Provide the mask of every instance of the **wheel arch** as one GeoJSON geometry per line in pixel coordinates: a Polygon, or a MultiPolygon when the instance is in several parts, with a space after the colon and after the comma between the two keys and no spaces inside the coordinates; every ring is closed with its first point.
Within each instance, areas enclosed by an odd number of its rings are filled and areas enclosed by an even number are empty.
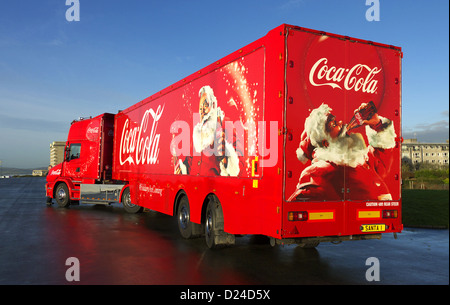
{"type": "MultiPolygon", "coordinates": [[[[119,195],[119,203],[122,203],[123,194],[126,189],[130,187],[129,183],[128,183],[123,186],[119,195]]],[[[131,189],[130,190],[131,192],[131,189]]]]}
{"type": "MultiPolygon", "coordinates": [[[[69,193],[69,197],[71,197],[73,196],[71,196],[73,192],[74,186],[71,180],[63,179],[55,181],[55,182],[53,186],[52,193],[53,198],[56,198],[56,191],[58,187],[60,184],[64,184],[67,186],[69,193]]],[[[69,198],[71,199],[73,198],[69,198]]]]}
{"type": "Polygon", "coordinates": [[[181,198],[185,196],[189,199],[184,189],[180,189],[175,196],[173,202],[173,209],[172,211],[173,215],[176,215],[178,207],[180,203],[181,198]]]}

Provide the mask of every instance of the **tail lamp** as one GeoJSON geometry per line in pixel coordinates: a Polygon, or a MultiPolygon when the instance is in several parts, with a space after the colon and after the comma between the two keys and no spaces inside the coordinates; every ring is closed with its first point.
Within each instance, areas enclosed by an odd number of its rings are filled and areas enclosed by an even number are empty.
{"type": "Polygon", "coordinates": [[[383,210],[382,213],[382,218],[397,218],[398,216],[398,211],[396,210],[383,210]]]}
{"type": "Polygon", "coordinates": [[[304,221],[308,220],[308,212],[306,211],[290,211],[292,212],[288,212],[288,220],[291,221],[304,221]]]}

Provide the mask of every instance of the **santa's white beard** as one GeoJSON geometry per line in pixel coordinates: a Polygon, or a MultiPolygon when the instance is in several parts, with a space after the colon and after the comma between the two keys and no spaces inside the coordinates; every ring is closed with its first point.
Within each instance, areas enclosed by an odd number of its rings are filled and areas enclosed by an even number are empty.
{"type": "MultiPolygon", "coordinates": [[[[204,119],[195,126],[193,132],[193,142],[196,153],[203,153],[208,156],[214,155],[215,156],[220,156],[216,146],[215,140],[216,136],[222,136],[215,133],[222,133],[222,130],[217,130],[217,115],[210,112],[209,115],[204,117],[204,119]]],[[[227,158],[227,166],[225,167],[223,160],[219,163],[221,176],[238,176],[240,171],[239,164],[239,158],[232,144],[225,140],[225,155],[227,158]]],[[[222,111],[218,107],[222,119],[223,116],[222,111]]]]}
{"type": "Polygon", "coordinates": [[[201,153],[205,149],[210,147],[214,143],[215,135],[217,124],[217,116],[209,117],[209,116],[201,122],[200,122],[194,127],[193,136],[193,140],[194,148],[197,153],[201,153]]]}
{"type": "Polygon", "coordinates": [[[329,141],[329,147],[317,147],[314,151],[314,161],[323,161],[335,163],[337,165],[349,166],[354,168],[365,163],[368,158],[369,149],[366,145],[363,136],[358,133],[348,135],[344,132],[337,138],[329,141]]]}

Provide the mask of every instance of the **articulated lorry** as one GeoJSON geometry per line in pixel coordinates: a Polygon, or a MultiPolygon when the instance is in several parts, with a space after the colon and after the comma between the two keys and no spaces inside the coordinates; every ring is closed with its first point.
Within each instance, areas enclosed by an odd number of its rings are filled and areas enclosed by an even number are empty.
{"type": "Polygon", "coordinates": [[[322,242],[381,238],[382,233],[402,232],[401,187],[401,69],[402,51],[399,47],[283,24],[259,39],[116,114],[106,113],[72,122],[66,144],[64,162],[52,168],[47,176],[46,193],[48,205],[54,201],[63,208],[75,203],[102,204],[122,203],[127,212],[138,213],[145,208],[175,216],[183,238],[204,237],[209,248],[235,243],[236,236],[251,234],[269,236],[272,245],[295,243],[305,247],[313,247],[322,242]]]}

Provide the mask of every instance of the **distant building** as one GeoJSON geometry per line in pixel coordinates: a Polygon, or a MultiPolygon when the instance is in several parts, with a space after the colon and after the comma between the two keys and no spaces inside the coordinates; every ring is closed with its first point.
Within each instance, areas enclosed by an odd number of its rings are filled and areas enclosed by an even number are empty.
{"type": "Polygon", "coordinates": [[[449,142],[447,139],[446,143],[420,143],[415,139],[405,139],[402,144],[402,158],[408,158],[413,164],[418,163],[427,163],[439,165],[449,165],[449,142]]]}
{"type": "Polygon", "coordinates": [[[52,166],[52,167],[63,162],[65,142],[59,141],[55,141],[50,144],[50,166],[52,166]]]}
{"type": "Polygon", "coordinates": [[[46,176],[48,174],[48,170],[33,170],[32,173],[33,176],[46,176]]]}

